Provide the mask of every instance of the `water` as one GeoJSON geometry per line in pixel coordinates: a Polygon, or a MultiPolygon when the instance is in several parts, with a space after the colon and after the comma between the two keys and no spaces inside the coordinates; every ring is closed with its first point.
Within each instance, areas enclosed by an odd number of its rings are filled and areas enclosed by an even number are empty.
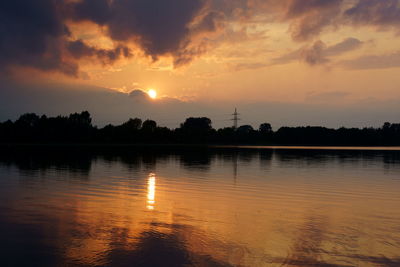
{"type": "Polygon", "coordinates": [[[40,153],[34,150],[0,153],[0,266],[400,266],[400,151],[251,149],[201,148],[181,148],[172,152],[170,148],[156,149],[119,148],[96,152],[92,149],[48,150],[40,153]]]}

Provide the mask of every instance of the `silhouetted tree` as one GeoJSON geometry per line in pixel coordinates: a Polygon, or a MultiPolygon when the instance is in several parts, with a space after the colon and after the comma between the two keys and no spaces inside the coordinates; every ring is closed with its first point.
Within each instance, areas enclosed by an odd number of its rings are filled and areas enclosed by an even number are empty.
{"type": "Polygon", "coordinates": [[[121,125],[122,128],[128,129],[132,131],[136,131],[140,129],[142,125],[142,120],[138,118],[132,119],[131,117],[129,120],[121,125]]]}
{"type": "Polygon", "coordinates": [[[385,122],[382,128],[384,131],[388,131],[390,128],[391,127],[391,123],[387,122],[385,122]]]}
{"type": "Polygon", "coordinates": [[[14,123],[20,127],[34,127],[38,124],[40,119],[39,116],[34,113],[28,113],[21,115],[17,121],[14,123]]]}
{"type": "Polygon", "coordinates": [[[282,127],[274,132],[270,124],[266,123],[261,124],[258,130],[254,130],[251,125],[243,125],[236,129],[229,127],[216,130],[212,128],[212,123],[210,119],[205,117],[185,119],[180,128],[174,130],[164,127],[158,127],[156,122],[152,120],[143,121],[138,118],[130,119],[126,122],[118,126],[108,125],[99,129],[93,126],[89,112],[84,111],[66,116],[48,117],[44,115],[40,116],[33,113],[22,114],[15,122],[9,120],[0,124],[0,142],[5,143],[115,143],[206,143],[233,144],[271,144],[294,145],[400,145],[400,124],[385,122],[381,128],[347,128],[331,129],[323,127],[282,127]]]}
{"type": "Polygon", "coordinates": [[[191,118],[186,119],[184,123],[182,125],[181,123],[181,128],[186,131],[195,132],[207,132],[211,130],[212,128],[211,124],[211,120],[209,118],[203,117],[199,118],[195,118],[191,117],[191,118]]]}
{"type": "Polygon", "coordinates": [[[91,123],[92,120],[90,115],[88,111],[84,111],[79,114],[79,113],[70,114],[68,120],[70,124],[80,127],[83,127],[88,128],[92,126],[91,123]]]}
{"type": "Polygon", "coordinates": [[[154,133],[157,127],[157,123],[155,121],[151,120],[147,120],[143,122],[142,126],[142,130],[147,133],[154,133]]]}
{"type": "Polygon", "coordinates": [[[254,130],[252,126],[250,125],[243,125],[239,127],[238,126],[237,132],[240,134],[249,134],[253,132],[254,130]]]}
{"type": "Polygon", "coordinates": [[[272,131],[272,127],[270,123],[263,123],[261,124],[260,124],[259,128],[259,132],[263,134],[271,133],[272,131]]]}
{"type": "Polygon", "coordinates": [[[202,143],[206,142],[209,138],[212,131],[211,120],[205,117],[195,118],[191,117],[191,118],[186,119],[184,123],[182,123],[180,129],[176,129],[176,133],[178,137],[181,142],[191,142],[189,143],[197,142],[202,143]]]}
{"type": "Polygon", "coordinates": [[[226,128],[218,129],[216,135],[216,140],[215,140],[217,143],[226,144],[236,143],[237,142],[236,133],[235,129],[232,127],[224,127],[226,128]]]}

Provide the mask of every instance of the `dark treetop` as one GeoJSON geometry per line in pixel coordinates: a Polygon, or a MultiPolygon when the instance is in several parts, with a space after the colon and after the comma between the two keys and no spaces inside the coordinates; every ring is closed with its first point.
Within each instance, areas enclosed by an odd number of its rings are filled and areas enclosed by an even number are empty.
{"type": "Polygon", "coordinates": [[[197,118],[188,118],[176,130],[158,126],[154,120],[142,120],[138,118],[131,119],[120,125],[110,125],[100,128],[92,125],[92,120],[89,112],[85,111],[67,116],[48,117],[44,115],[40,116],[32,113],[22,115],[14,122],[9,120],[0,124],[0,143],[10,144],[15,143],[28,143],[53,144],[67,143],[116,144],[120,143],[127,144],[243,144],[266,145],[327,145],[370,146],[387,146],[400,145],[400,124],[392,124],[387,122],[380,128],[345,128],[333,129],[322,127],[282,127],[275,132],[269,123],[262,123],[257,130],[249,125],[242,125],[236,129],[229,127],[218,129],[213,129],[211,120],[205,117],[197,118]]]}

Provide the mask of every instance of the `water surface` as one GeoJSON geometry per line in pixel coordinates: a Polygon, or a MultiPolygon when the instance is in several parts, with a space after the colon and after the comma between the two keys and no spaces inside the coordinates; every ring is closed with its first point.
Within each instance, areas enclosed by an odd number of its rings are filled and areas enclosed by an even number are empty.
{"type": "Polygon", "coordinates": [[[175,150],[165,148],[161,150],[129,148],[125,150],[94,151],[77,149],[68,151],[52,149],[40,153],[32,150],[0,154],[0,244],[1,266],[395,266],[400,266],[400,151],[330,150],[317,150],[190,148],[175,150]]]}

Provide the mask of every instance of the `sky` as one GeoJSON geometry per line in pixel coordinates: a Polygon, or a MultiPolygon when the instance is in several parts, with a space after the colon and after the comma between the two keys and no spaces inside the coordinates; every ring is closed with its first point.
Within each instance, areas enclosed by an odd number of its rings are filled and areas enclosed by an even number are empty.
{"type": "Polygon", "coordinates": [[[0,3],[0,121],[15,119],[24,112],[55,115],[87,110],[92,113],[95,125],[118,124],[132,117],[155,120],[162,126],[177,127],[186,118],[192,116],[206,116],[211,118],[215,127],[232,126],[231,116],[236,106],[241,116],[240,124],[249,124],[256,128],[263,122],[270,122],[274,129],[282,126],[319,125],[330,127],[348,127],[381,126],[385,121],[400,122],[400,0],[147,0],[5,0],[0,3]],[[147,94],[152,89],[158,93],[154,100],[147,94]]]}

